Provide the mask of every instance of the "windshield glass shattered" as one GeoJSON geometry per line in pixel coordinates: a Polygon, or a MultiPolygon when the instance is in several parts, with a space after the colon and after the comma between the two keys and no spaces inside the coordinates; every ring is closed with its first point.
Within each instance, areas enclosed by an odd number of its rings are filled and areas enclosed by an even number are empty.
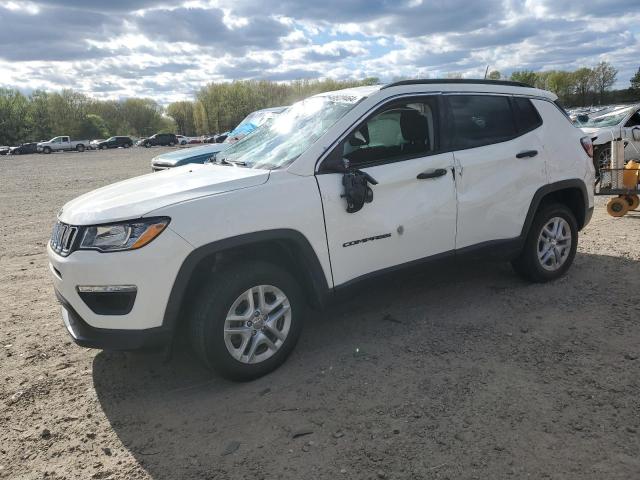
{"type": "Polygon", "coordinates": [[[219,154],[215,160],[219,163],[230,163],[251,168],[275,169],[286,167],[305,151],[339,119],[349,111],[363,97],[341,95],[331,96],[327,95],[310,98],[296,103],[248,136],[233,145],[219,154]]]}
{"type": "Polygon", "coordinates": [[[590,127],[595,128],[612,127],[616,126],[621,123],[630,111],[630,109],[625,109],[620,111],[616,111],[589,119],[588,121],[581,124],[581,127],[590,127]]]}

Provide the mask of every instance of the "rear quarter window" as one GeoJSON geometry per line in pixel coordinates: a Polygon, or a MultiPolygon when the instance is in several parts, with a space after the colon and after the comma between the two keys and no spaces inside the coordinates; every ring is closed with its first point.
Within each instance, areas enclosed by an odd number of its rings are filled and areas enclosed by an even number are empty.
{"type": "Polygon", "coordinates": [[[537,128],[542,125],[542,120],[538,112],[532,102],[528,98],[518,97],[513,97],[512,101],[516,123],[520,134],[524,134],[537,128]]]}

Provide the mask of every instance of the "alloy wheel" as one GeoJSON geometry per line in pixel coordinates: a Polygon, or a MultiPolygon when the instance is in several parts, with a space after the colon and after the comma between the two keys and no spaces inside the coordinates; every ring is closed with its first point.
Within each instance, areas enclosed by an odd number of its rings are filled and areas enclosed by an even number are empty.
{"type": "Polygon", "coordinates": [[[247,364],[254,364],[262,362],[273,356],[283,345],[291,327],[291,308],[289,300],[282,290],[274,286],[268,285],[257,285],[243,292],[233,303],[226,316],[224,327],[224,340],[228,351],[235,360],[247,364]]]}
{"type": "Polygon", "coordinates": [[[537,253],[540,264],[546,271],[555,271],[561,268],[566,261],[571,251],[572,241],[572,233],[568,222],[563,217],[553,217],[545,224],[540,233],[537,244],[537,253]]]}

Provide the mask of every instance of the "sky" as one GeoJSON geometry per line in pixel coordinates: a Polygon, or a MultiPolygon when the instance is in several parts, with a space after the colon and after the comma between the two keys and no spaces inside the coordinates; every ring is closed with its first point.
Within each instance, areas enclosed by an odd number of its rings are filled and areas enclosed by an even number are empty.
{"type": "Polygon", "coordinates": [[[189,98],[206,83],[244,79],[266,79],[280,81],[308,78],[358,79],[378,76],[383,83],[398,78],[439,78],[452,74],[481,79],[487,65],[507,76],[514,70],[574,69],[607,60],[619,70],[616,88],[625,88],[640,65],[640,0],[457,0],[439,1],[417,0],[197,0],[193,1],[111,0],[0,0],[0,86],[18,88],[27,93],[35,89],[57,90],[71,88],[101,99],[115,99],[133,96],[152,98],[163,104],[189,98]]]}

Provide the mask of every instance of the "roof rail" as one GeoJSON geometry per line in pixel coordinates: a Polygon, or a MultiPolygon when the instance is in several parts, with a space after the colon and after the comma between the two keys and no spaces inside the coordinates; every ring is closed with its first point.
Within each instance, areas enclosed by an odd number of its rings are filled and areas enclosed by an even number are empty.
{"type": "Polygon", "coordinates": [[[532,86],[522,82],[501,80],[471,79],[415,79],[413,80],[404,80],[391,83],[384,85],[381,89],[397,86],[419,84],[473,84],[496,85],[519,87],[533,88],[532,86]]]}

